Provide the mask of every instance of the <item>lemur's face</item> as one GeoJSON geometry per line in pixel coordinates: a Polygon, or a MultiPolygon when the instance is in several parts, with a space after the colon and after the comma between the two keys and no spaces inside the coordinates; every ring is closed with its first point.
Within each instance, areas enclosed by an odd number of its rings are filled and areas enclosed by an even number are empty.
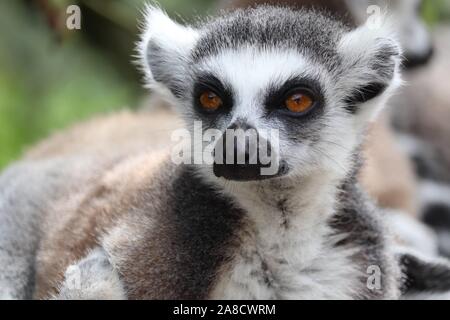
{"type": "Polygon", "coordinates": [[[348,165],[354,151],[360,142],[363,129],[384,102],[388,94],[399,81],[398,70],[400,52],[396,42],[384,34],[384,30],[370,30],[364,27],[351,31],[337,22],[317,13],[266,7],[236,13],[210,21],[196,29],[186,28],[174,23],[158,10],[150,9],[148,17],[148,28],[141,46],[143,62],[146,67],[150,86],[166,94],[177,106],[191,128],[194,121],[201,121],[203,132],[212,129],[224,134],[217,142],[224,146],[223,153],[214,163],[202,168],[216,176],[230,180],[249,181],[285,176],[303,176],[322,171],[342,172],[348,165]],[[271,162],[259,161],[261,145],[257,144],[256,153],[248,146],[252,136],[268,145],[266,150],[271,162]],[[241,145],[226,135],[227,129],[248,130],[249,134],[241,145]],[[244,154],[245,163],[236,163],[240,153],[244,154]],[[229,152],[234,152],[231,163],[225,159],[229,152]],[[275,170],[263,171],[276,165],[275,170]]]}

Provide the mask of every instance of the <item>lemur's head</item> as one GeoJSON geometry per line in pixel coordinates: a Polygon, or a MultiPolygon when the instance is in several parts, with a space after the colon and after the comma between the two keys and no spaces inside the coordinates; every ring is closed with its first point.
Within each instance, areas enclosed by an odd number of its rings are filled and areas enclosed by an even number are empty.
{"type": "Polygon", "coordinates": [[[242,144],[224,134],[215,142],[226,147],[211,165],[204,165],[203,169],[225,179],[245,181],[279,177],[299,177],[325,170],[344,173],[350,168],[353,154],[360,143],[367,123],[373,119],[395,87],[400,83],[399,69],[401,54],[398,44],[384,26],[374,29],[364,26],[351,30],[329,17],[314,11],[294,11],[290,9],[263,6],[258,8],[238,11],[213,18],[194,27],[183,26],[174,22],[158,8],[150,7],[147,12],[145,32],[139,48],[149,87],[166,96],[179,110],[193,131],[193,121],[201,121],[203,133],[212,128],[222,134],[229,129],[241,129],[250,132],[242,144]],[[262,162],[260,153],[253,153],[249,141],[257,136],[257,151],[261,151],[262,145],[268,142],[267,153],[272,161],[262,162]],[[266,170],[266,175],[262,169],[273,168],[275,163],[277,170],[266,170]],[[241,164],[237,158],[241,156],[245,161],[241,164]],[[232,150],[234,156],[227,158],[232,150]]]}

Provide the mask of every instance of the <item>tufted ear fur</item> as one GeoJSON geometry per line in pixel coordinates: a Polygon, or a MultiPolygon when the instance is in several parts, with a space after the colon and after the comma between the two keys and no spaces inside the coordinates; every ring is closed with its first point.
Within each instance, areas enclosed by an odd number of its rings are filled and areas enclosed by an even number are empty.
{"type": "Polygon", "coordinates": [[[379,111],[395,88],[401,84],[400,70],[401,60],[401,49],[393,32],[384,18],[380,18],[378,25],[372,21],[369,21],[364,25],[344,35],[339,43],[338,50],[343,59],[343,79],[340,85],[341,92],[345,92],[344,100],[347,109],[350,113],[365,116],[366,120],[372,119],[379,111]]]}
{"type": "Polygon", "coordinates": [[[187,82],[188,73],[187,69],[190,52],[197,40],[198,36],[198,31],[187,26],[183,26],[172,20],[159,7],[148,5],[145,11],[145,21],[142,36],[137,48],[139,57],[139,63],[145,74],[147,86],[164,94],[171,94],[176,97],[180,97],[185,89],[184,87],[187,82]]]}

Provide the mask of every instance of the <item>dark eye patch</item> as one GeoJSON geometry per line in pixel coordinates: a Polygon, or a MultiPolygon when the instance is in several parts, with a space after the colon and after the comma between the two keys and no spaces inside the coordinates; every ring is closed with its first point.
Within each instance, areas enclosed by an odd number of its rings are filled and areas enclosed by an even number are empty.
{"type": "Polygon", "coordinates": [[[358,110],[358,105],[366,102],[373,99],[381,94],[386,90],[387,86],[386,84],[378,82],[374,82],[358,88],[354,90],[352,94],[345,99],[346,110],[352,114],[355,114],[358,110]]]}
{"type": "Polygon", "coordinates": [[[324,96],[322,92],[321,87],[318,81],[311,79],[299,77],[295,77],[290,79],[280,86],[274,85],[270,86],[266,93],[264,103],[268,114],[275,114],[303,118],[315,115],[323,109],[324,103],[324,96]],[[288,111],[285,104],[288,96],[296,91],[298,90],[306,93],[314,99],[314,105],[308,113],[296,115],[288,111]]]}
{"type": "Polygon", "coordinates": [[[195,109],[199,112],[203,114],[213,114],[202,108],[199,101],[202,94],[207,91],[210,91],[217,95],[223,101],[223,106],[218,110],[213,113],[229,112],[233,105],[233,93],[230,87],[222,83],[218,78],[213,75],[209,73],[205,73],[197,76],[196,79],[193,91],[193,102],[195,109]]]}

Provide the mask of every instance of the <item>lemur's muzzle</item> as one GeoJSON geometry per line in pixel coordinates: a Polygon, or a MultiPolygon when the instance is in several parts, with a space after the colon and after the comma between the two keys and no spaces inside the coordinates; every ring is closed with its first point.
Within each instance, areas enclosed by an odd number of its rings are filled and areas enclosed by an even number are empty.
{"type": "Polygon", "coordinates": [[[228,180],[241,181],[249,181],[269,179],[280,175],[286,171],[283,166],[279,165],[279,162],[273,149],[270,142],[260,136],[255,128],[243,122],[239,121],[229,127],[223,134],[221,138],[217,143],[215,151],[215,159],[213,167],[214,174],[218,177],[222,177],[228,180]]]}

